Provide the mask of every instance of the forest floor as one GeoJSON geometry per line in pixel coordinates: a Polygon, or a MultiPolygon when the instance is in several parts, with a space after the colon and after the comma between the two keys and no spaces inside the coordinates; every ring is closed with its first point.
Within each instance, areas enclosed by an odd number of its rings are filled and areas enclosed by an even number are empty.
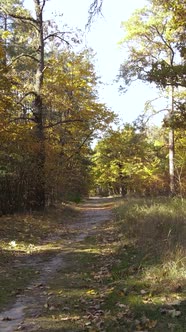
{"type": "MultiPolygon", "coordinates": [[[[179,230],[166,220],[166,226],[162,226],[164,210],[153,203],[156,213],[156,218],[148,228],[144,221],[147,216],[147,201],[143,212],[138,208],[144,204],[141,200],[130,203],[126,200],[108,198],[106,199],[91,199],[79,205],[64,204],[51,208],[43,214],[35,213],[1,217],[0,230],[1,249],[0,256],[0,332],[13,332],[17,331],[34,332],[114,332],[157,331],[184,332],[186,328],[186,280],[185,257],[182,251],[185,237],[185,210],[174,206],[178,219],[179,230]],[[182,233],[178,240],[172,237],[173,232],[182,233]],[[174,253],[171,246],[171,238],[174,243],[174,253]],[[162,243],[160,238],[163,234],[162,243]],[[159,234],[156,230],[160,229],[159,234]]],[[[153,205],[148,206],[148,225],[151,217],[149,212],[153,205]]]]}

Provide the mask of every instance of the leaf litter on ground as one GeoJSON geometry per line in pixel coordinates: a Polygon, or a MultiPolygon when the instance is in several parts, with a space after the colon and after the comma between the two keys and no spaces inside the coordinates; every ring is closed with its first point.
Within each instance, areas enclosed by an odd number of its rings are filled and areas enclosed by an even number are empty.
{"type": "Polygon", "coordinates": [[[184,280],[181,280],[180,287],[170,291],[170,286],[166,282],[166,278],[161,277],[156,279],[152,274],[146,278],[146,272],[149,267],[158,265],[153,257],[153,252],[149,255],[144,254],[142,248],[139,248],[136,242],[128,238],[125,232],[121,232],[120,222],[111,218],[103,223],[91,234],[79,244],[74,244],[66,257],[67,261],[66,265],[62,270],[56,271],[48,286],[48,291],[45,295],[47,300],[44,304],[40,314],[34,321],[38,327],[37,332],[52,332],[59,328],[63,331],[85,331],[100,332],[104,331],[108,332],[119,331],[123,332],[146,331],[177,331],[184,332],[186,325],[185,319],[186,315],[184,287],[182,285],[184,280]]]}

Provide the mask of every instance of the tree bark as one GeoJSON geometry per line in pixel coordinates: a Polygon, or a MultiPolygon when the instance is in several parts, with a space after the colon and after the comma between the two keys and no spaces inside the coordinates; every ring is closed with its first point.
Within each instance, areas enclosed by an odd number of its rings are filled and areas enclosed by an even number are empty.
{"type": "MultiPolygon", "coordinates": [[[[174,129],[171,127],[169,131],[169,173],[170,183],[169,181],[170,189],[170,193],[173,197],[175,194],[175,180],[174,163],[175,154],[174,141],[174,129]]],[[[173,86],[171,86],[170,97],[170,123],[172,119],[171,118],[174,112],[174,90],[173,86]]]]}
{"type": "Polygon", "coordinates": [[[45,141],[43,121],[43,106],[42,91],[44,72],[44,48],[43,25],[43,9],[45,3],[41,4],[40,0],[34,0],[35,5],[36,21],[37,28],[38,32],[38,62],[35,79],[35,84],[34,89],[35,91],[34,110],[33,109],[34,120],[36,124],[35,132],[37,140],[38,146],[38,153],[36,163],[37,171],[36,169],[36,174],[38,174],[36,181],[35,194],[35,203],[36,207],[40,208],[44,208],[45,204],[45,141]]]}
{"type": "Polygon", "coordinates": [[[173,195],[175,194],[175,182],[174,165],[174,135],[174,131],[175,130],[171,129],[169,131],[169,169],[170,185],[170,194],[173,195]]]}

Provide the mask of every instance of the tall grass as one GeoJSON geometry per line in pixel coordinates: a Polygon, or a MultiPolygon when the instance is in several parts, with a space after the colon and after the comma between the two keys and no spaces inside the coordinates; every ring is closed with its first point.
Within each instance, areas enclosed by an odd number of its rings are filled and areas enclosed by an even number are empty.
{"type": "Polygon", "coordinates": [[[156,276],[156,279],[171,279],[177,280],[186,278],[186,200],[182,200],[173,198],[159,198],[155,199],[132,199],[127,201],[123,201],[116,209],[117,220],[119,224],[120,230],[125,236],[131,244],[135,246],[141,254],[144,260],[150,260],[154,262],[146,271],[146,276],[149,277],[156,276]]]}

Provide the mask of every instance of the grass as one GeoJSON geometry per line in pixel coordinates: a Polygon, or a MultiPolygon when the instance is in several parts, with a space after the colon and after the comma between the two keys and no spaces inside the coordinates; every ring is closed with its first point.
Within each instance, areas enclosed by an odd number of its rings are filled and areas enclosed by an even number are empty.
{"type": "Polygon", "coordinates": [[[66,258],[67,262],[66,266],[56,274],[54,279],[50,283],[46,298],[47,306],[45,304],[41,316],[34,320],[38,325],[37,332],[68,332],[72,331],[111,332],[153,331],[160,332],[164,331],[181,332],[186,331],[186,296],[185,287],[186,283],[185,266],[185,222],[186,212],[184,204],[174,199],[156,200],[147,200],[138,199],[129,202],[125,200],[119,204],[115,210],[116,219],[107,222],[99,228],[97,234],[88,237],[82,242],[73,246],[66,258]]]}
{"type": "MultiPolygon", "coordinates": [[[[95,233],[80,242],[72,242],[65,255],[65,266],[56,272],[44,291],[46,300],[38,317],[27,319],[28,323],[37,325],[37,332],[133,332],[137,331],[160,332],[184,332],[186,328],[186,277],[185,242],[186,202],[173,199],[158,198],[160,199],[139,199],[123,200],[116,204],[114,211],[115,217],[111,220],[101,224],[95,233]]],[[[56,217],[54,224],[49,222],[46,234],[50,235],[51,229],[59,229],[60,220],[56,217]]],[[[17,251],[10,255],[16,255],[21,252],[17,251]]],[[[16,238],[10,237],[6,243],[16,238]]],[[[42,221],[37,227],[43,226],[42,221]]],[[[30,237],[26,243],[30,244],[30,237]]],[[[64,230],[64,240],[66,235],[64,230]]]]}
{"type": "Polygon", "coordinates": [[[177,199],[165,199],[163,200],[145,200],[135,201],[119,206],[117,212],[117,219],[119,223],[120,232],[125,234],[130,244],[135,245],[135,247],[139,248],[143,256],[142,261],[143,268],[147,262],[146,276],[155,274],[157,279],[169,279],[169,282],[173,281],[184,280],[186,276],[186,201],[181,201],[177,199]],[[152,262],[152,267],[148,267],[151,260],[152,262]]]}
{"type": "Polygon", "coordinates": [[[10,265],[7,273],[7,270],[6,273],[0,276],[0,309],[3,309],[3,305],[4,306],[11,302],[15,297],[23,292],[25,286],[30,283],[30,280],[35,276],[35,272],[34,269],[30,268],[24,267],[18,270],[13,269],[15,268],[10,268],[10,265]]]}
{"type": "Polygon", "coordinates": [[[30,284],[31,281],[36,278],[37,270],[37,262],[47,260],[54,256],[59,249],[57,233],[58,234],[60,230],[60,237],[64,239],[69,236],[66,227],[67,223],[71,223],[75,216],[77,219],[78,210],[72,205],[63,204],[47,210],[43,213],[23,214],[18,214],[7,216],[2,216],[0,219],[0,309],[2,309],[15,299],[18,294],[21,294],[25,287],[30,284]],[[51,240],[53,236],[55,239],[51,240]]]}

